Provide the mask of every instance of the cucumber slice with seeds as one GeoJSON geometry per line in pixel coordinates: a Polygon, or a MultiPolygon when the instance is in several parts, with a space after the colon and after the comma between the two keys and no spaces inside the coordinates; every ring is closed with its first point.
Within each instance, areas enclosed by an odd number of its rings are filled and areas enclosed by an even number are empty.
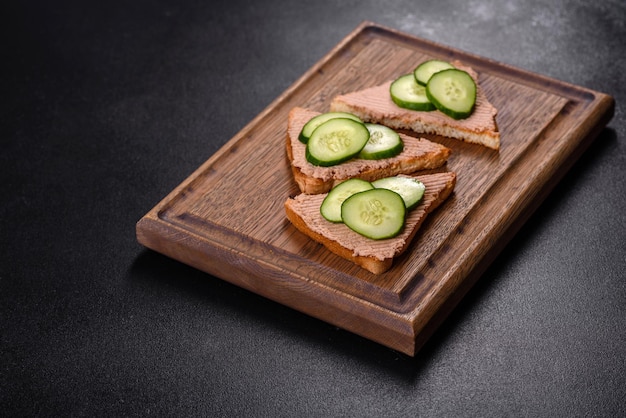
{"type": "Polygon", "coordinates": [[[440,60],[433,59],[424,62],[416,67],[413,74],[415,79],[417,83],[421,85],[426,86],[428,81],[434,73],[447,69],[451,69],[456,68],[448,62],[440,60]]]}
{"type": "Polygon", "coordinates": [[[379,179],[371,183],[376,188],[382,188],[391,190],[399,194],[403,199],[407,210],[411,210],[416,207],[423,197],[425,190],[425,185],[420,181],[414,178],[403,176],[395,176],[379,179]]]}
{"type": "Polygon", "coordinates": [[[402,152],[404,145],[398,133],[392,129],[379,124],[368,123],[364,124],[370,133],[370,137],[364,148],[361,150],[358,156],[359,158],[372,160],[376,159],[389,158],[393,157],[402,152]]]}
{"type": "Polygon", "coordinates": [[[318,126],[327,121],[334,118],[345,118],[352,119],[359,122],[362,122],[360,118],[350,113],[344,112],[326,112],[328,113],[323,113],[312,118],[304,125],[299,135],[298,139],[303,143],[307,143],[312,133],[318,126]]]}
{"type": "Polygon", "coordinates": [[[373,189],[374,187],[370,182],[360,179],[354,178],[345,181],[339,184],[332,189],[324,199],[320,207],[320,214],[326,219],[331,222],[338,223],[342,222],[341,211],[342,204],[346,199],[354,194],[367,190],[373,189]]]}
{"type": "Polygon", "coordinates": [[[440,111],[455,119],[463,119],[468,117],[472,114],[476,99],[476,85],[473,79],[467,72],[456,69],[449,69],[435,73],[430,79],[426,87],[426,93],[429,99],[436,107],[440,111]]]}
{"type": "Polygon", "coordinates": [[[370,135],[368,130],[363,123],[347,118],[335,118],[327,121],[318,126],[312,133],[306,146],[306,157],[307,161],[314,165],[321,166],[331,166],[339,164],[356,156],[363,148],[369,139],[370,135]]]}
{"type": "Polygon", "coordinates": [[[420,85],[417,83],[413,74],[406,74],[395,79],[390,86],[390,94],[393,102],[400,107],[412,110],[423,111],[430,111],[435,110],[435,106],[430,101],[426,94],[425,87],[420,85]]]}
{"type": "Polygon", "coordinates": [[[405,222],[406,210],[404,202],[401,196],[395,192],[387,189],[375,189],[359,192],[347,198],[343,203],[341,207],[341,214],[344,224],[356,232],[368,238],[376,240],[390,238],[399,234],[402,230],[405,222]]]}

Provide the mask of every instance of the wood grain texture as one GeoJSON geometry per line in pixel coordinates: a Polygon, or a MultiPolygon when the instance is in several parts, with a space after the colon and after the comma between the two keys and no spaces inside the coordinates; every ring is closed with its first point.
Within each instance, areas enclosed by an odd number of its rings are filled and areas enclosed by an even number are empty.
{"type": "Polygon", "coordinates": [[[534,74],[370,23],[365,21],[149,212],[137,224],[137,240],[149,248],[276,301],[412,356],[527,218],[612,117],[615,103],[610,96],[534,74]],[[499,109],[497,120],[501,133],[500,152],[448,138],[425,136],[454,150],[444,170],[457,172],[457,184],[453,195],[428,218],[406,253],[396,260],[391,270],[378,276],[336,256],[297,231],[287,220],[283,208],[284,200],[298,193],[284,150],[288,111],[297,105],[324,112],[335,95],[373,86],[412,70],[416,64],[428,58],[457,59],[475,68],[486,97],[499,109]]]}

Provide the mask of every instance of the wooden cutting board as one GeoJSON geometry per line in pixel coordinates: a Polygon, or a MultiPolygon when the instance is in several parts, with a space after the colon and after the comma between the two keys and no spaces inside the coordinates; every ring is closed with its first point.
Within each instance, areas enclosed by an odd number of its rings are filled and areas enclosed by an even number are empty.
{"type": "Polygon", "coordinates": [[[613,116],[614,100],[608,95],[534,74],[365,21],[325,56],[138,222],[136,228],[138,241],[145,246],[229,282],[401,352],[413,356],[431,334],[570,167],[613,116]],[[500,152],[438,136],[425,136],[454,150],[444,170],[457,172],[458,180],[453,196],[429,216],[406,253],[395,261],[391,271],[376,276],[333,254],[300,233],[287,221],[283,206],[286,199],[298,193],[285,153],[287,114],[292,107],[301,106],[324,113],[335,95],[370,87],[411,71],[417,64],[428,58],[457,59],[475,68],[487,98],[499,109],[497,120],[501,133],[500,152]]]}

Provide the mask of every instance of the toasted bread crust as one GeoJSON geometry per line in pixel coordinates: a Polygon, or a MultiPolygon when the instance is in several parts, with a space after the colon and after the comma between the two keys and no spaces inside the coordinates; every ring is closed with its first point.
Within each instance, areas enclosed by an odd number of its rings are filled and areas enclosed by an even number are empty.
{"type": "Polygon", "coordinates": [[[423,139],[419,139],[400,134],[405,144],[405,149],[402,153],[395,157],[383,160],[355,160],[333,167],[316,167],[306,161],[304,157],[305,146],[296,138],[306,121],[320,113],[297,107],[290,110],[286,140],[286,149],[294,179],[303,193],[316,194],[328,192],[334,186],[350,178],[359,178],[368,181],[399,174],[408,174],[423,170],[435,169],[444,165],[451,154],[451,150],[445,146],[423,139]]]}
{"type": "Polygon", "coordinates": [[[325,220],[319,212],[319,206],[326,194],[314,195],[302,194],[293,198],[288,198],[284,205],[287,217],[295,227],[310,238],[323,245],[332,252],[358,265],[375,274],[381,274],[390,269],[395,257],[405,252],[427,215],[447,199],[454,189],[456,182],[456,174],[451,172],[414,176],[426,185],[426,193],[421,203],[408,214],[405,229],[399,236],[385,240],[376,241],[363,237],[341,224],[334,224],[325,220]]]}
{"type": "Polygon", "coordinates": [[[351,250],[341,245],[332,239],[321,234],[310,228],[304,220],[301,213],[296,210],[289,199],[285,204],[286,215],[290,222],[300,231],[315,241],[321,244],[335,254],[356,264],[375,274],[381,274],[388,270],[392,265],[394,259],[390,258],[382,260],[369,256],[355,256],[351,250]]]}
{"type": "Polygon", "coordinates": [[[403,109],[394,104],[389,95],[389,87],[392,80],[378,86],[355,92],[337,96],[331,101],[330,110],[335,111],[350,112],[360,117],[363,121],[382,124],[394,129],[407,129],[417,133],[434,134],[458,139],[466,142],[479,144],[497,151],[500,147],[500,134],[496,119],[497,110],[487,99],[478,82],[478,76],[474,70],[454,60],[453,65],[458,68],[466,71],[475,79],[477,86],[477,97],[474,111],[469,118],[461,120],[455,120],[438,111],[424,112],[403,109]]]}

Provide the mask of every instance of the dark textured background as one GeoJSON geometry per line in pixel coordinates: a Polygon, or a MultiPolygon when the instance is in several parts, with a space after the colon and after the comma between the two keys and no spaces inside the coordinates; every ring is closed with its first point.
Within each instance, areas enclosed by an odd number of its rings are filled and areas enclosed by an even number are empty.
{"type": "Polygon", "coordinates": [[[0,404],[3,415],[86,416],[138,415],[179,416],[622,416],[626,415],[626,175],[626,120],[622,104],[626,98],[626,5],[622,0],[604,1],[315,1],[120,1],[9,1],[1,5],[0,124],[0,181],[3,189],[0,210],[0,404]],[[135,240],[135,222],[365,19],[456,48],[615,96],[617,106],[613,120],[415,358],[410,358],[296,312],[142,248],[135,240]]]}

